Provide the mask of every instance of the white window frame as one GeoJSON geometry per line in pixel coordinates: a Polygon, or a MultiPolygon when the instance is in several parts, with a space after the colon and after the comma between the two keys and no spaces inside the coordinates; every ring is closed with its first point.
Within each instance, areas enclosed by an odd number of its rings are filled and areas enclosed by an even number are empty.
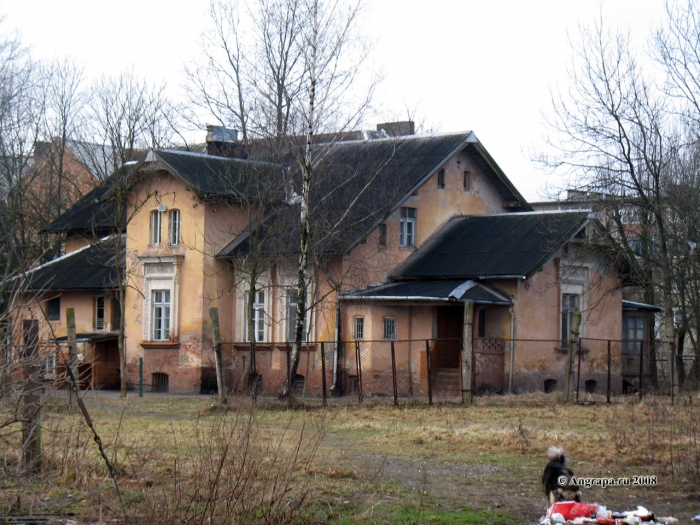
{"type": "Polygon", "coordinates": [[[94,310],[95,314],[94,319],[94,327],[96,331],[101,331],[105,330],[106,308],[105,296],[95,297],[94,310]],[[100,306],[100,302],[103,304],[100,306]],[[101,310],[101,316],[99,315],[101,310]]]}
{"type": "Polygon", "coordinates": [[[179,209],[171,209],[169,212],[169,246],[175,246],[179,245],[180,241],[180,219],[181,215],[179,209]]]}
{"type": "Polygon", "coordinates": [[[142,341],[152,341],[152,317],[153,313],[152,302],[152,290],[170,290],[170,341],[176,341],[178,335],[179,317],[179,267],[182,260],[182,256],[168,256],[152,257],[141,257],[142,273],[144,279],[142,337],[142,341]]]}
{"type": "Polygon", "coordinates": [[[364,316],[355,316],[353,323],[353,338],[356,340],[364,340],[364,316]]]}
{"type": "Polygon", "coordinates": [[[400,211],[401,215],[400,220],[400,246],[406,248],[414,248],[416,244],[417,209],[409,207],[401,207],[400,211]]]}
{"type": "Polygon", "coordinates": [[[44,374],[46,376],[54,376],[56,372],[56,355],[55,351],[50,351],[46,356],[44,374]]]}
{"type": "MultiPolygon", "coordinates": [[[[253,306],[253,319],[255,334],[255,342],[265,342],[265,290],[256,290],[253,306]]],[[[249,291],[246,291],[244,297],[244,305],[245,339],[246,343],[251,341],[249,332],[248,319],[247,320],[248,311],[249,291]]]]}
{"type": "Polygon", "coordinates": [[[383,317],[383,340],[397,340],[397,318],[393,317],[383,317]]]}
{"type": "Polygon", "coordinates": [[[161,234],[162,216],[162,212],[158,210],[152,210],[150,217],[150,244],[153,246],[159,246],[161,243],[161,234]]]}
{"type": "Polygon", "coordinates": [[[157,289],[151,291],[151,306],[152,310],[151,323],[151,341],[169,341],[171,334],[171,318],[172,310],[171,306],[172,296],[170,289],[157,289]]]}

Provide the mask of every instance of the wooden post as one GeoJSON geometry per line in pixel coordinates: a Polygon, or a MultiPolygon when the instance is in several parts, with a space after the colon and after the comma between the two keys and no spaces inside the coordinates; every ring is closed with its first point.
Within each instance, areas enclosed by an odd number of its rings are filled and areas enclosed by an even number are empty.
{"type": "Polygon", "coordinates": [[[224,373],[223,366],[223,358],[221,348],[221,338],[218,312],[218,308],[210,308],[209,313],[212,332],[212,341],[214,352],[218,394],[218,399],[220,403],[225,404],[227,400],[227,396],[224,373]]]}
{"type": "Polygon", "coordinates": [[[77,340],[74,308],[66,308],[67,332],[67,342],[69,350],[69,365],[73,375],[76,380],[76,388],[80,390],[80,379],[78,371],[77,340]]]}
{"type": "Polygon", "coordinates": [[[40,394],[41,384],[38,377],[41,369],[38,361],[40,357],[39,352],[39,328],[37,320],[24,321],[23,331],[24,345],[23,357],[24,361],[23,367],[25,384],[23,395],[24,399],[23,428],[23,452],[24,468],[30,473],[40,473],[42,465],[41,458],[41,427],[39,423],[41,414],[40,405],[40,394]]]}
{"type": "Polygon", "coordinates": [[[612,363],[611,354],[611,342],[612,341],[608,340],[607,351],[607,403],[609,404],[611,401],[611,367],[612,363]]]}
{"type": "Polygon", "coordinates": [[[431,405],[433,404],[432,393],[432,372],[431,365],[430,344],[430,340],[426,340],[426,359],[428,378],[428,396],[429,404],[431,405]]]}
{"type": "Polygon", "coordinates": [[[572,324],[570,334],[570,339],[568,343],[567,366],[566,398],[568,402],[573,402],[576,385],[576,365],[576,352],[579,342],[579,328],[581,321],[581,315],[578,311],[572,314],[572,324]]]}
{"type": "Polygon", "coordinates": [[[463,339],[461,357],[462,403],[471,404],[473,400],[472,384],[473,362],[473,302],[467,300],[464,305],[463,339]]]}
{"type": "Polygon", "coordinates": [[[321,357],[322,379],[322,398],[324,408],[327,404],[327,383],[326,376],[325,353],[325,349],[324,342],[321,342],[321,357]]]}
{"type": "Polygon", "coordinates": [[[397,379],[396,366],[395,345],[393,339],[391,342],[391,352],[392,374],[393,393],[394,399],[394,406],[398,405],[398,398],[397,379]]]}
{"type": "Polygon", "coordinates": [[[639,378],[639,399],[641,400],[643,398],[644,390],[643,392],[644,386],[643,382],[644,374],[644,341],[640,341],[640,355],[639,378]]]}

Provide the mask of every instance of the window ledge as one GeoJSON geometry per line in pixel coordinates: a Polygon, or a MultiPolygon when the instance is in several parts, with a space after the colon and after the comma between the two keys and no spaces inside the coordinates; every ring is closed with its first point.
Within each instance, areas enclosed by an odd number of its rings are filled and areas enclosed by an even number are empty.
{"type": "Polygon", "coordinates": [[[177,349],[181,346],[179,341],[171,342],[173,341],[142,341],[140,344],[141,347],[145,349],[177,349]]]}

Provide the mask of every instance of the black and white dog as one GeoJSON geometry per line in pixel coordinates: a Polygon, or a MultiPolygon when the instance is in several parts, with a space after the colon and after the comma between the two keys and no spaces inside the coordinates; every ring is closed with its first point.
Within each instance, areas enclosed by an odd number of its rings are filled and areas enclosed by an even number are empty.
{"type": "Polygon", "coordinates": [[[580,502],[582,495],[579,486],[572,483],[573,472],[566,465],[566,455],[562,448],[552,446],[546,451],[549,461],[543,472],[542,480],[549,507],[560,501],[575,501],[580,502]]]}

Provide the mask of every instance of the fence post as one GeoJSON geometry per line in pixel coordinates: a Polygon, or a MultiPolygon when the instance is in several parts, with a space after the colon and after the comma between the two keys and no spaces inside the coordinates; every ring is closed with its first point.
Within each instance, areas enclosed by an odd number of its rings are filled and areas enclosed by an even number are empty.
{"type": "Polygon", "coordinates": [[[324,342],[321,342],[321,357],[322,379],[322,394],[323,406],[327,406],[326,379],[325,353],[324,342]]]}
{"type": "Polygon", "coordinates": [[[42,459],[41,455],[42,447],[41,427],[40,423],[41,411],[40,396],[41,392],[39,355],[39,326],[37,320],[26,320],[23,329],[24,349],[23,356],[24,387],[22,395],[24,403],[22,430],[22,441],[24,466],[30,473],[41,473],[42,459]]]}
{"type": "Polygon", "coordinates": [[[356,362],[358,385],[358,400],[361,404],[363,400],[362,383],[362,376],[361,357],[361,353],[359,344],[359,340],[355,342],[356,354],[356,362]]]}
{"type": "Polygon", "coordinates": [[[392,375],[393,388],[394,402],[394,406],[398,405],[398,397],[397,384],[396,369],[395,346],[393,339],[391,342],[391,353],[392,375]]]}
{"type": "Polygon", "coordinates": [[[473,335],[473,302],[467,300],[464,304],[463,335],[461,360],[462,403],[471,404],[473,399],[472,384],[472,377],[474,372],[473,335]]]}
{"type": "Polygon", "coordinates": [[[77,344],[75,317],[74,308],[66,308],[67,334],[67,340],[69,352],[69,365],[73,375],[76,379],[76,389],[80,390],[80,380],[78,367],[77,344]]]}
{"type": "Polygon", "coordinates": [[[514,355],[514,341],[512,338],[510,341],[509,377],[509,383],[508,385],[509,393],[512,394],[514,393],[514,362],[515,364],[514,355]]]}
{"type": "Polygon", "coordinates": [[[577,348],[578,352],[577,370],[577,374],[576,397],[576,401],[579,401],[580,386],[581,374],[581,364],[582,344],[581,339],[579,339],[577,348]]]}
{"type": "Polygon", "coordinates": [[[572,314],[572,324],[570,334],[570,339],[568,343],[567,364],[567,373],[566,398],[568,402],[574,402],[575,374],[575,354],[579,338],[579,328],[581,320],[581,314],[577,312],[572,314]]]}
{"type": "Polygon", "coordinates": [[[640,341],[640,358],[639,381],[639,397],[641,401],[643,394],[643,379],[644,371],[643,367],[644,361],[644,341],[640,341]]]}
{"type": "Polygon", "coordinates": [[[607,351],[607,403],[609,404],[611,401],[611,346],[611,342],[612,341],[608,340],[607,351]]]}
{"type": "Polygon", "coordinates": [[[143,357],[139,357],[139,397],[143,398],[143,361],[144,361],[143,357]]]}
{"type": "Polygon", "coordinates": [[[431,369],[430,346],[430,340],[426,340],[426,354],[427,360],[428,382],[428,391],[429,403],[431,406],[433,402],[432,397],[432,376],[431,369]]]}
{"type": "Polygon", "coordinates": [[[286,344],[286,358],[287,374],[286,372],[287,379],[287,383],[289,387],[290,398],[293,397],[293,383],[290,376],[291,374],[291,349],[288,341],[286,344]]]}

